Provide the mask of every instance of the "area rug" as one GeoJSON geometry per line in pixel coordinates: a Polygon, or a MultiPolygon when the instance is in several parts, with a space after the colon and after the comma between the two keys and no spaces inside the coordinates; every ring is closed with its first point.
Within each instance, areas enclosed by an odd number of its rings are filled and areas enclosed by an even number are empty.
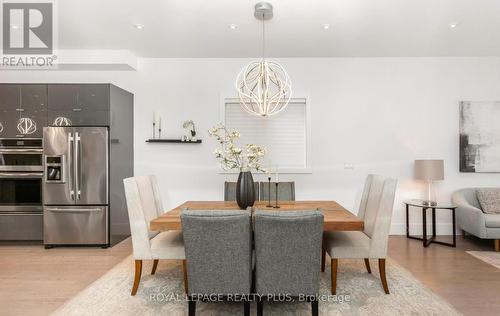
{"type": "MultiPolygon", "coordinates": [[[[376,260],[372,262],[372,275],[366,272],[363,260],[339,260],[339,268],[337,296],[329,296],[330,280],[329,264],[326,272],[322,273],[321,281],[319,309],[320,315],[459,315],[452,307],[417,280],[407,271],[389,259],[387,263],[388,281],[391,295],[384,294],[378,275],[376,260]]],[[[183,276],[180,262],[160,262],[156,275],[150,275],[151,263],[143,265],[143,275],[136,297],[129,296],[133,279],[133,257],[128,257],[65,304],[55,311],[53,315],[170,315],[187,315],[187,303],[184,299],[183,288],[183,276]]],[[[196,309],[197,315],[243,315],[243,304],[232,303],[198,302],[196,309]]],[[[301,302],[291,303],[267,303],[264,308],[264,315],[311,315],[310,304],[301,302]]],[[[251,303],[251,314],[256,316],[256,303],[251,303]]]]}
{"type": "Polygon", "coordinates": [[[467,251],[467,253],[499,269],[500,269],[500,252],[486,251],[467,251]]]}

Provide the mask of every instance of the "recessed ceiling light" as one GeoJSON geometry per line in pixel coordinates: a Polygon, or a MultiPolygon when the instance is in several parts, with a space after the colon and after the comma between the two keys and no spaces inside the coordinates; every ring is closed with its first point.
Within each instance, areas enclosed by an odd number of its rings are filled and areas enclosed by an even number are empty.
{"type": "Polygon", "coordinates": [[[10,25],[11,29],[16,30],[20,28],[16,25],[14,24],[13,24],[10,25]]]}
{"type": "Polygon", "coordinates": [[[325,30],[331,29],[330,28],[330,24],[324,23],[326,24],[322,24],[322,28],[325,30]]]}
{"type": "Polygon", "coordinates": [[[453,29],[457,28],[458,24],[459,23],[452,23],[448,26],[452,29],[453,29]]]}
{"type": "Polygon", "coordinates": [[[134,24],[134,27],[137,29],[142,30],[145,26],[142,24],[134,24]]]}
{"type": "Polygon", "coordinates": [[[231,30],[235,30],[239,27],[238,26],[237,24],[229,24],[229,26],[228,26],[231,30]]]}

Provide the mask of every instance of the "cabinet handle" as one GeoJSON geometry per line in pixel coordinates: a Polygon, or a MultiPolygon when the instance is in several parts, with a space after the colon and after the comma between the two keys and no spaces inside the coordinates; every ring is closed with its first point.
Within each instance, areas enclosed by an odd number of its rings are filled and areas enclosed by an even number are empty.
{"type": "Polygon", "coordinates": [[[26,110],[22,108],[17,108],[16,111],[20,112],[24,112],[26,110]]]}
{"type": "Polygon", "coordinates": [[[79,108],[73,108],[72,110],[75,112],[79,112],[83,109],[79,108]]]}

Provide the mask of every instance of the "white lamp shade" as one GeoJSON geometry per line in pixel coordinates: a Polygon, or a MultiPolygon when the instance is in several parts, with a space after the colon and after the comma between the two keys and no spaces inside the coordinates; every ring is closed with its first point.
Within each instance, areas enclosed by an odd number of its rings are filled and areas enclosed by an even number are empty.
{"type": "Polygon", "coordinates": [[[415,179],[428,181],[433,180],[444,180],[444,160],[415,160],[415,179]]]}

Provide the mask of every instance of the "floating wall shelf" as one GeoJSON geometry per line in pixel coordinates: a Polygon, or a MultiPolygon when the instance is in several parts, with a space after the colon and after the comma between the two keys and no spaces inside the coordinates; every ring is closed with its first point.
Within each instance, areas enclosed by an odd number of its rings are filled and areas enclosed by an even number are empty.
{"type": "Polygon", "coordinates": [[[202,141],[201,139],[194,141],[183,141],[179,139],[149,139],[145,141],[149,143],[186,143],[193,144],[202,143],[202,141]]]}

